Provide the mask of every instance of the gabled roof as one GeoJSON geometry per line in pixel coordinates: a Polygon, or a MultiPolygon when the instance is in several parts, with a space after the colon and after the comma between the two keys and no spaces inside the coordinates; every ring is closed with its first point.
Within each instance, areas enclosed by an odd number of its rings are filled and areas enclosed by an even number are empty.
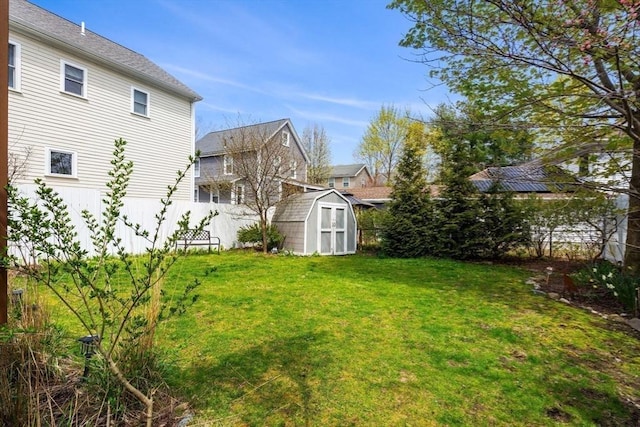
{"type": "Polygon", "coordinates": [[[336,194],[346,202],[344,203],[350,204],[347,198],[334,189],[328,189],[330,190],[316,191],[296,194],[287,199],[286,203],[279,204],[277,207],[273,217],[272,222],[302,222],[306,220],[310,212],[311,208],[317,200],[322,198],[329,194],[334,193],[336,194]]]}
{"type": "Polygon", "coordinates": [[[235,133],[242,129],[247,130],[253,130],[259,135],[268,135],[270,139],[286,126],[288,126],[293,138],[298,145],[306,161],[310,160],[290,120],[286,118],[273,121],[242,126],[218,131],[210,132],[198,140],[195,144],[196,151],[200,150],[200,157],[220,155],[225,153],[224,141],[231,137],[235,133]]]}
{"type": "Polygon", "coordinates": [[[338,178],[343,177],[353,177],[359,174],[363,169],[367,169],[367,173],[368,171],[366,164],[350,164],[348,165],[337,165],[332,167],[332,171],[329,177],[334,177],[338,178]]]}
{"type": "Polygon", "coordinates": [[[570,174],[557,166],[551,165],[543,165],[537,162],[531,162],[518,166],[494,167],[487,168],[469,177],[473,184],[482,192],[487,192],[495,184],[499,184],[502,190],[510,191],[518,193],[546,193],[564,191],[573,191],[573,187],[581,184],[578,180],[570,174]]]}
{"type": "Polygon", "coordinates": [[[37,37],[46,43],[68,51],[75,52],[82,56],[106,65],[117,70],[161,87],[167,90],[195,101],[203,99],[196,92],[191,89],[144,56],[86,29],[83,35],[81,26],[24,0],[9,0],[9,25],[11,30],[37,37]]]}

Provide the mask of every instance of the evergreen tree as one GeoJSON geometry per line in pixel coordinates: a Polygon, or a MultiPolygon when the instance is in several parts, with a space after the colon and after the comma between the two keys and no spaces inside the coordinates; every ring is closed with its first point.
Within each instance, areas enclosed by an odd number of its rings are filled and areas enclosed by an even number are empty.
{"type": "Polygon", "coordinates": [[[432,225],[433,209],[422,160],[425,150],[425,140],[424,125],[414,122],[409,127],[397,169],[397,173],[394,177],[390,203],[388,209],[388,214],[384,222],[381,235],[383,252],[389,256],[400,257],[418,257],[432,254],[432,225]]]}
{"type": "Polygon", "coordinates": [[[462,140],[452,146],[449,157],[442,165],[441,178],[444,188],[436,205],[435,226],[437,230],[436,253],[440,256],[457,259],[469,259],[478,258],[483,251],[486,244],[486,229],[483,222],[483,208],[479,191],[468,178],[473,167],[469,157],[469,146],[468,141],[462,140]]]}
{"type": "Polygon", "coordinates": [[[482,256],[488,258],[497,258],[503,256],[512,249],[520,245],[529,246],[531,242],[531,231],[527,221],[525,209],[514,201],[513,192],[503,191],[499,183],[496,183],[487,194],[483,194],[481,201],[484,211],[484,225],[486,232],[486,245],[482,256]]]}

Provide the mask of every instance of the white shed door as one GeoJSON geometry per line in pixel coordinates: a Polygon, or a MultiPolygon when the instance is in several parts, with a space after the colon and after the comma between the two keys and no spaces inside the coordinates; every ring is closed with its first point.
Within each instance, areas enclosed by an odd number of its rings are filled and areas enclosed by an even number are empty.
{"type": "Polygon", "coordinates": [[[346,210],[344,207],[330,206],[320,206],[320,212],[319,243],[320,247],[319,250],[320,254],[342,254],[346,253],[346,210]]]}

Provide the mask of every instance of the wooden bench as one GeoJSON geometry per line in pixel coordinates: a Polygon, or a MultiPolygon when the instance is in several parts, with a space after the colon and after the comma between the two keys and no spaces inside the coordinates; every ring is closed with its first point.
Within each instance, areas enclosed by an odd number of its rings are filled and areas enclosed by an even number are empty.
{"type": "Polygon", "coordinates": [[[220,238],[211,236],[209,230],[196,230],[190,229],[185,231],[179,236],[175,243],[176,247],[176,251],[180,246],[186,251],[189,246],[207,246],[210,253],[212,245],[217,248],[218,255],[220,252],[220,238]]]}

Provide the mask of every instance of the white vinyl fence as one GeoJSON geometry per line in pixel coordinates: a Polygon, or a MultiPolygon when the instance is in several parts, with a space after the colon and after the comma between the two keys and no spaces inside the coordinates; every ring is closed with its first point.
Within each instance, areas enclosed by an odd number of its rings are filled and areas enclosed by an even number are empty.
{"type": "MultiPolygon", "coordinates": [[[[217,210],[219,214],[212,219],[211,223],[207,228],[213,236],[220,237],[222,248],[227,249],[238,246],[237,239],[237,232],[240,227],[258,222],[258,216],[241,206],[210,203],[199,203],[184,201],[173,201],[167,212],[167,218],[160,230],[160,243],[164,242],[169,235],[176,229],[177,222],[185,212],[191,211],[191,225],[195,226],[211,210],[217,210]]],[[[87,210],[93,214],[100,223],[103,207],[102,200],[104,196],[100,191],[80,188],[54,187],[67,206],[72,222],[78,235],[77,238],[83,248],[93,254],[91,238],[93,231],[88,228],[81,215],[82,210],[87,210]]],[[[124,206],[121,211],[133,224],[139,224],[153,235],[156,228],[156,214],[160,211],[161,207],[159,200],[144,198],[129,198],[124,198],[124,206]]],[[[142,253],[149,247],[149,242],[138,236],[121,222],[118,223],[116,236],[120,238],[127,251],[132,254],[142,253]]],[[[36,185],[21,185],[19,188],[21,193],[35,199],[36,185]]],[[[14,247],[12,251],[19,250],[14,247]]]]}

